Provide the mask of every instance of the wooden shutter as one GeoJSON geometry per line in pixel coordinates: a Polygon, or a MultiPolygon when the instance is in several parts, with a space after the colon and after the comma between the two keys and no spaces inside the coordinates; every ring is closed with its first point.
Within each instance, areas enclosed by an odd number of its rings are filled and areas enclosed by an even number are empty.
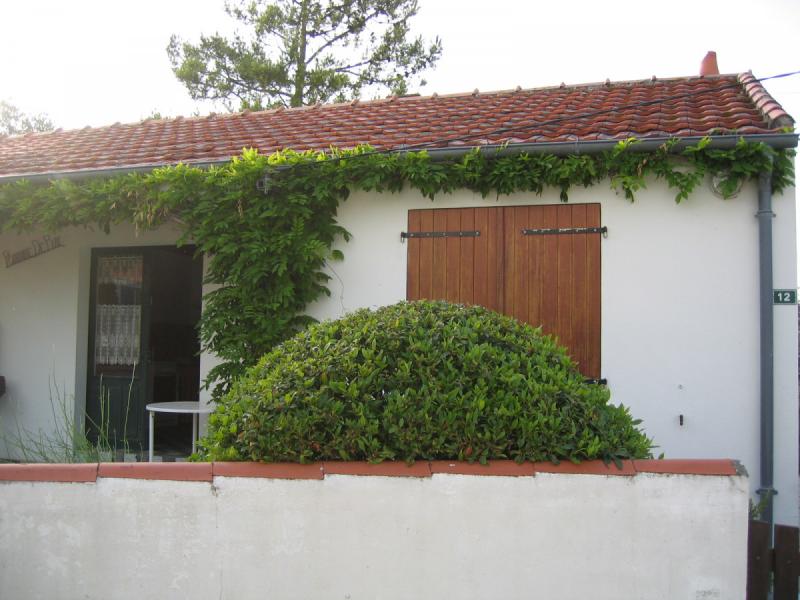
{"type": "Polygon", "coordinates": [[[569,350],[584,375],[593,378],[600,378],[600,235],[596,233],[575,233],[523,235],[523,230],[568,229],[600,226],[600,208],[598,204],[566,204],[551,206],[504,207],[505,233],[505,313],[518,319],[543,328],[544,332],[556,336],[569,350]]]}
{"type": "Polygon", "coordinates": [[[468,208],[464,209],[433,209],[409,211],[409,233],[434,232],[478,231],[479,235],[475,237],[456,237],[408,238],[407,299],[444,299],[452,302],[480,305],[503,313],[502,284],[503,271],[502,260],[502,214],[495,208],[468,208]]]}
{"type": "Polygon", "coordinates": [[[554,335],[567,347],[584,375],[593,378],[600,378],[600,235],[596,233],[550,233],[525,235],[524,230],[570,229],[600,226],[600,204],[562,205],[413,210],[409,212],[408,233],[448,233],[448,237],[412,237],[408,239],[407,299],[439,299],[468,304],[478,304],[543,328],[546,333],[554,335]],[[453,233],[479,231],[477,237],[459,237],[453,233]]]}

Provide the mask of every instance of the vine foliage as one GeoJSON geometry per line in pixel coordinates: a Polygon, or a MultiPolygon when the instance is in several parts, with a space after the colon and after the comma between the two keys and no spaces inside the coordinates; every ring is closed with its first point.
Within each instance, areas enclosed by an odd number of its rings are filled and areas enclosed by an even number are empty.
{"type": "Polygon", "coordinates": [[[612,188],[631,201],[652,177],[664,181],[676,192],[675,202],[684,202],[708,174],[720,177],[722,195],[732,195],[742,182],[756,178],[764,170],[771,171],[773,188],[777,193],[794,183],[793,151],[777,151],[763,144],[740,141],[733,149],[711,149],[709,139],[677,152],[674,140],[651,152],[638,151],[632,138],[605,152],[588,155],[515,154],[502,156],[476,149],[453,161],[438,161],[426,152],[380,153],[367,147],[323,152],[282,151],[266,157],[249,148],[226,164],[205,169],[183,164],[104,178],[56,179],[45,182],[22,180],[0,185],[0,231],[56,231],[75,226],[97,227],[107,232],[116,224],[133,223],[139,231],[174,224],[181,230],[180,243],[194,243],[199,253],[210,257],[205,282],[214,288],[207,294],[199,331],[203,348],[222,360],[210,373],[206,383],[214,388],[215,398],[229,389],[231,382],[277,344],[306,326],[312,319],[303,313],[308,304],[328,293],[325,262],[344,258],[335,243],[349,235],[336,221],[337,207],[354,190],[395,193],[406,187],[416,189],[429,199],[464,188],[485,196],[524,193],[542,194],[553,187],[565,203],[573,186],[589,187],[609,180],[612,188]]]}

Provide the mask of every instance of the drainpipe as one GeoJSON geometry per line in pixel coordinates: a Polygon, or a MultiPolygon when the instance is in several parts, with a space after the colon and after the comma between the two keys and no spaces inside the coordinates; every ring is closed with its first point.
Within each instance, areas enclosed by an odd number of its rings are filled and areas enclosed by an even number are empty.
{"type": "Polygon", "coordinates": [[[772,219],[773,219],[772,204],[771,172],[765,170],[759,174],[758,189],[758,211],[756,215],[759,223],[759,276],[760,316],[760,400],[761,404],[760,439],[760,487],[757,491],[765,505],[762,518],[770,524],[770,532],[774,521],[773,508],[773,497],[778,492],[773,488],[774,478],[774,393],[773,294],[772,219]]]}

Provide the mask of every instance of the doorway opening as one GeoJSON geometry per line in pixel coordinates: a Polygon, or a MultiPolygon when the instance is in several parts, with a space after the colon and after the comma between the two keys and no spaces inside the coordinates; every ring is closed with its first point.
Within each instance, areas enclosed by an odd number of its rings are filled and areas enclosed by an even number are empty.
{"type": "MultiPolygon", "coordinates": [[[[202,259],[195,256],[195,246],[159,246],[126,248],[94,249],[92,256],[88,390],[87,395],[87,430],[92,441],[108,445],[118,454],[135,454],[140,460],[147,448],[148,422],[145,406],[153,402],[195,401],[199,399],[200,377],[198,325],[202,301],[202,259]]],[[[163,460],[171,460],[188,455],[191,449],[192,423],[191,415],[165,414],[155,420],[156,453],[163,460]]]]}

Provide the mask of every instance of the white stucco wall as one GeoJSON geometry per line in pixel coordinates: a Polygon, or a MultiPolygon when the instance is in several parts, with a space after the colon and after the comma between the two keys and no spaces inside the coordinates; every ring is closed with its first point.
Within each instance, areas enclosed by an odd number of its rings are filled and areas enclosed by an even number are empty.
{"type": "MultiPolygon", "coordinates": [[[[50,397],[54,397],[57,414],[60,410],[60,403],[65,403],[68,412],[80,415],[85,404],[88,344],[91,249],[104,247],[170,245],[179,238],[178,231],[168,228],[136,234],[133,226],[114,227],[112,234],[80,228],[69,229],[58,234],[64,246],[7,268],[0,262],[0,375],[6,376],[7,392],[0,400],[0,457],[13,455],[11,449],[4,447],[9,439],[17,439],[18,427],[34,433],[40,430],[51,431],[54,421],[50,397]]],[[[0,234],[0,251],[17,251],[30,246],[32,241],[43,238],[39,233],[16,235],[0,234]]]]}
{"type": "MultiPolygon", "coordinates": [[[[759,480],[759,338],[757,190],[748,184],[735,199],[723,200],[713,195],[707,185],[701,186],[688,200],[677,206],[673,194],[662,184],[652,180],[632,204],[604,186],[571,191],[570,203],[601,203],[601,223],[610,229],[601,243],[601,374],[608,379],[613,402],[628,405],[658,446],[654,451],[670,457],[737,458],[745,464],[755,490],[759,480]]],[[[358,308],[386,305],[405,299],[407,247],[399,237],[407,228],[407,211],[411,209],[559,203],[557,192],[551,190],[539,197],[532,194],[485,198],[464,190],[429,201],[413,190],[377,198],[367,193],[355,193],[339,209],[339,221],[353,236],[349,243],[340,245],[346,260],[332,265],[331,295],[310,308],[317,318],[333,318],[358,308]]],[[[775,306],[775,486],[779,492],[774,504],[778,522],[798,523],[798,441],[797,306],[775,306]]],[[[774,198],[774,288],[797,288],[797,262],[794,190],[774,198]]]]}
{"type": "Polygon", "coordinates": [[[635,477],[539,474],[534,477],[477,477],[447,474],[427,478],[328,476],[321,482],[216,477],[212,483],[107,479],[88,484],[0,482],[0,598],[175,599],[351,599],[528,599],[663,600],[705,598],[743,600],[746,593],[747,483],[742,477],[639,474],[635,477]]]}
{"type": "MultiPolygon", "coordinates": [[[[754,488],[759,480],[758,253],[755,186],[746,186],[738,198],[723,202],[703,186],[686,202],[676,206],[671,192],[653,180],[633,205],[604,186],[572,191],[570,202],[601,202],[602,222],[610,231],[602,243],[602,376],[608,378],[613,400],[629,406],[667,457],[737,458],[747,466],[754,488]]],[[[85,390],[90,251],[91,247],[170,244],[178,237],[176,231],[164,230],[137,235],[124,226],[108,235],[76,228],[61,235],[65,247],[4,270],[0,264],[0,375],[7,376],[9,391],[0,401],[0,435],[13,432],[17,422],[29,429],[44,427],[52,420],[47,380],[52,377],[82,407],[85,390]]],[[[354,237],[341,247],[346,260],[331,265],[331,295],[309,308],[317,318],[334,318],[357,308],[386,305],[406,298],[406,245],[400,242],[409,209],[558,203],[557,192],[485,198],[462,190],[430,202],[412,190],[397,194],[354,193],[339,209],[339,221],[354,237]]],[[[779,522],[797,524],[798,470],[797,307],[777,306],[775,310],[776,468],[776,515],[779,522]]],[[[797,288],[794,190],[774,200],[775,288],[797,288]]],[[[0,250],[25,248],[35,236],[0,235],[0,250]]],[[[215,364],[214,356],[201,356],[203,375],[215,364]]],[[[0,444],[0,457],[8,456],[0,444]]]]}

